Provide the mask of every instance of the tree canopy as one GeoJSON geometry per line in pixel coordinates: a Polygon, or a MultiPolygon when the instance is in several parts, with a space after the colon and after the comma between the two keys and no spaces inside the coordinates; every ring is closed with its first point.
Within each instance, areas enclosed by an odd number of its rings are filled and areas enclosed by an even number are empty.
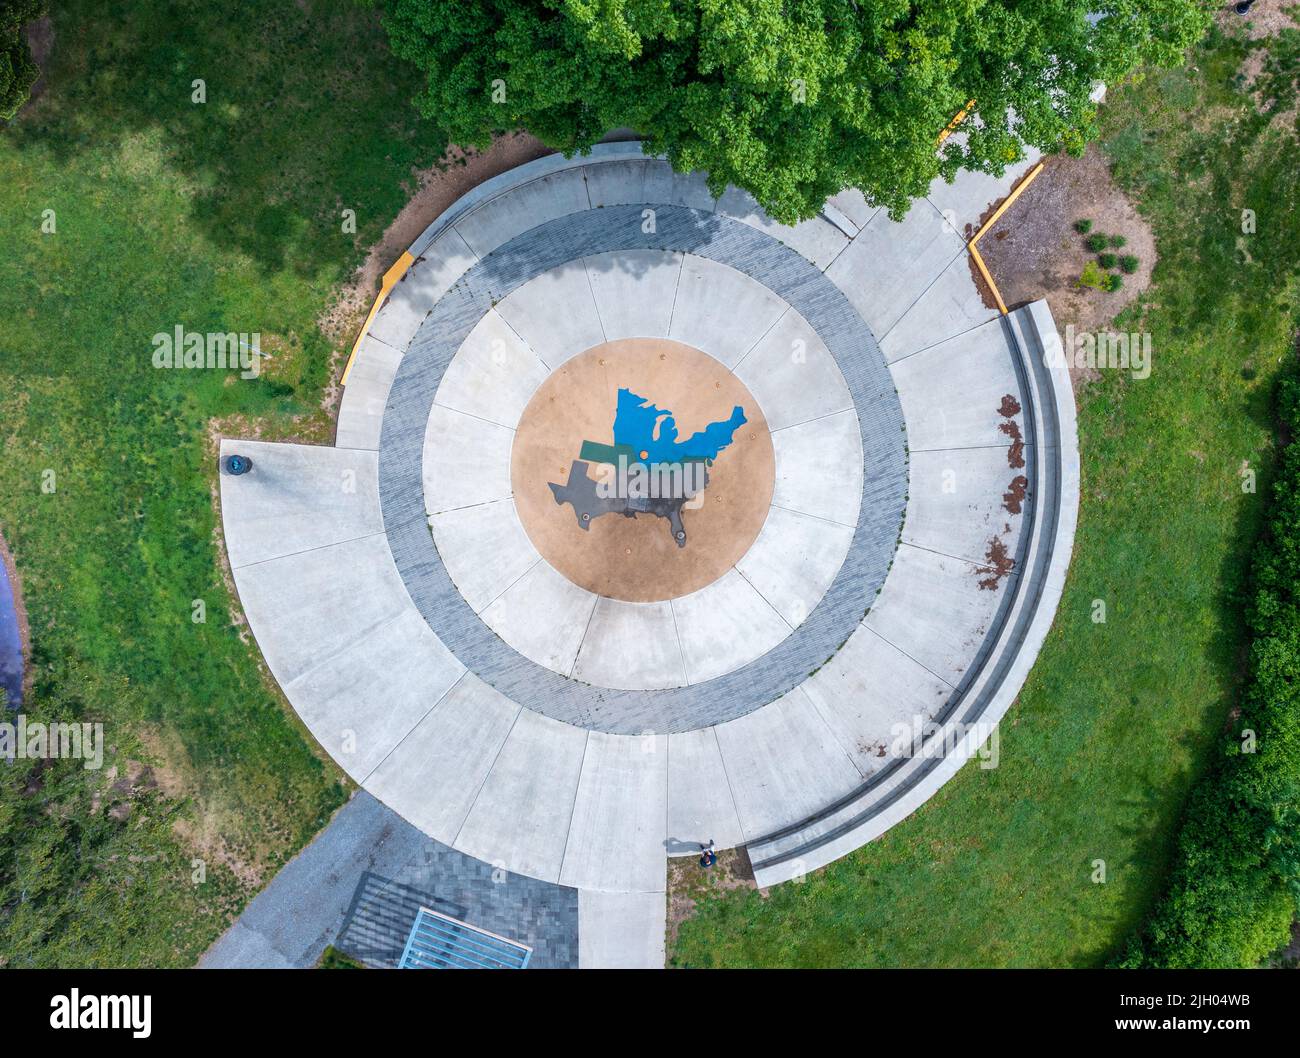
{"type": "Polygon", "coordinates": [[[45,13],[46,0],[0,0],[0,119],[10,119],[27,100],[32,86],[39,76],[39,71],[32,59],[23,31],[26,24],[45,13]]]}
{"type": "Polygon", "coordinates": [[[1113,83],[1142,64],[1175,64],[1209,22],[1202,0],[718,0],[389,0],[384,20],[396,55],[417,65],[427,77],[416,105],[463,146],[485,146],[494,133],[523,128],[564,152],[584,151],[613,128],[631,127],[679,170],[706,169],[715,194],[729,183],[748,189],[773,216],[786,221],[813,215],[829,196],[851,185],[898,216],[940,173],[949,179],[962,167],[1000,173],[1029,144],[1044,150],[1080,149],[1095,133],[1092,91],[1097,82],[1113,83]],[[936,137],[971,99],[976,103],[961,129],[936,153],[936,137]]]}

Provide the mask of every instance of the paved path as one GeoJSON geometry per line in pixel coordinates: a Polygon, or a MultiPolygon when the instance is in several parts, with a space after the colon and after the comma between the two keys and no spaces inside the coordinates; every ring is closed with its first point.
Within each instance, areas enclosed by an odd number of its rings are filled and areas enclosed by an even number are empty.
{"type": "Polygon", "coordinates": [[[419,907],[427,907],[534,947],[532,968],[569,968],[578,966],[578,893],[574,890],[497,870],[432,840],[362,790],[294,860],[287,864],[200,962],[200,968],[311,968],[329,944],[373,967],[393,967],[397,963],[419,907]]]}

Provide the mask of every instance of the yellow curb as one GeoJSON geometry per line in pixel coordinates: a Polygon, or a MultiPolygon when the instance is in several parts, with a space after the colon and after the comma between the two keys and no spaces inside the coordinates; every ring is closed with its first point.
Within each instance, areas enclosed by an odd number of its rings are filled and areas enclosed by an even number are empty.
{"type": "Polygon", "coordinates": [[[1008,310],[996,285],[977,247],[978,241],[1002,216],[1043,169],[1045,163],[1040,161],[1016,186],[994,213],[980,228],[967,244],[968,251],[977,268],[992,292],[1001,314],[1007,316],[1008,310]]]}
{"type": "Polygon", "coordinates": [[[379,292],[355,341],[341,378],[341,385],[346,385],[351,370],[359,347],[366,336],[377,313],[387,298],[390,291],[401,279],[416,260],[409,252],[404,251],[398,259],[384,274],[379,292]]]}

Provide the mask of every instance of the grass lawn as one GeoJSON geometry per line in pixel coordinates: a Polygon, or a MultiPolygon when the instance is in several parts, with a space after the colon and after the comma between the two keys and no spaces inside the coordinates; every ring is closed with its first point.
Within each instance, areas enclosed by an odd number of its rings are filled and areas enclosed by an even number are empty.
{"type": "MultiPolygon", "coordinates": [[[[1155,369],[1147,381],[1107,377],[1081,394],[1082,509],[1071,575],[1054,629],[1003,731],[1000,768],[985,772],[969,766],[911,818],[872,844],[797,884],[712,896],[681,929],[671,962],[681,966],[1085,966],[1100,963],[1140,921],[1160,887],[1181,805],[1232,705],[1243,639],[1238,595],[1260,516],[1273,447],[1270,392],[1280,361],[1292,351],[1300,309],[1300,197],[1294,79],[1269,91],[1291,115],[1270,125],[1237,75],[1247,45],[1215,36],[1193,54],[1191,65],[1112,92],[1104,117],[1104,145],[1119,180],[1154,226],[1160,257],[1152,289],[1121,319],[1122,329],[1152,333],[1155,369]],[[1242,466],[1262,472],[1257,493],[1243,493],[1242,466]],[[1242,235],[1242,209],[1256,211],[1256,234],[1242,235]],[[1090,620],[1095,598],[1106,602],[1106,623],[1090,620]],[[1106,882],[1092,882],[1095,860],[1106,861],[1106,882]]],[[[1297,37],[1270,45],[1296,71],[1297,37]]]]}
{"type": "Polygon", "coordinates": [[[27,713],[105,722],[106,770],[9,768],[0,779],[0,965],[188,965],[220,933],[227,916],[320,827],[347,794],[338,771],[321,761],[263,673],[250,638],[234,627],[218,561],[211,423],[260,423],[265,436],[325,439],[330,425],[319,404],[336,345],[316,325],[331,296],[411,193],[411,166],[430,164],[444,149],[442,134],[414,116],[411,78],[391,57],[376,15],[350,0],[246,3],[238,17],[208,0],[72,0],[56,5],[47,91],[14,123],[0,130],[0,435],[0,521],[22,576],[34,642],[36,690],[27,713]],[[272,359],[260,379],[239,381],[220,371],[154,371],[151,337],[180,325],[189,331],[258,332],[272,359]],[[342,232],[344,208],[356,210],[357,234],[342,232]],[[196,78],[205,81],[206,102],[192,102],[196,78]],[[206,621],[193,622],[195,599],[206,605],[206,621]],[[41,231],[51,209],[55,231],[41,231]]]}

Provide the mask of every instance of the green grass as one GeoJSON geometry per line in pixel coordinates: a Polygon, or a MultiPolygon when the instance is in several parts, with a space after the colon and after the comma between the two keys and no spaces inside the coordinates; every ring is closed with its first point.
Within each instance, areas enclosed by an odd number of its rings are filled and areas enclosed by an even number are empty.
{"type": "Polygon", "coordinates": [[[332,294],[410,195],[412,166],[432,163],[445,146],[440,131],[418,121],[410,104],[416,86],[389,53],[375,14],[347,0],[245,4],[239,17],[205,0],[69,0],[54,12],[55,43],[45,96],[0,135],[0,438],[0,519],[22,575],[34,640],[37,689],[30,711],[103,720],[119,786],[133,759],[152,763],[158,782],[116,793],[108,772],[10,769],[0,789],[0,889],[0,964],[189,965],[258,883],[318,829],[346,795],[338,773],[321,761],[257,664],[255,647],[234,628],[217,558],[210,422],[261,423],[266,436],[322,436],[328,422],[319,405],[333,346],[316,325],[332,294]],[[218,372],[158,372],[151,367],[151,336],[179,325],[194,331],[259,331],[272,360],[261,379],[237,382],[218,372]],[[127,820],[112,820],[104,806],[125,799],[135,804],[127,820]],[[342,234],[340,210],[356,210],[358,234],[342,234]],[[206,80],[207,102],[191,102],[195,78],[206,80]],[[195,598],[207,604],[206,624],[190,620],[195,598]],[[194,857],[205,860],[206,881],[192,882],[194,857]],[[81,854],[56,862],[48,857],[69,844],[81,854]],[[56,233],[41,233],[45,210],[54,210],[56,233]],[[61,884],[36,885],[51,870],[61,884]]]}
{"type": "MultiPolygon", "coordinates": [[[[1081,518],[1070,578],[1056,623],[1018,702],[1004,722],[1000,767],[991,771],[967,767],[916,814],[870,845],[797,884],[712,898],[682,928],[671,961],[678,966],[1085,966],[1101,963],[1141,921],[1163,884],[1171,842],[1187,792],[1225,723],[1235,694],[1244,635],[1239,604],[1248,550],[1260,524],[1265,481],[1273,452],[1269,395],[1282,358],[1291,354],[1300,301],[1300,192],[1294,128],[1269,128],[1235,78],[1246,45],[1215,37],[1183,68],[1113,92],[1104,113],[1105,145],[1118,179],[1154,225],[1160,257],[1151,291],[1120,323],[1154,335],[1154,371],[1147,381],[1108,377],[1082,394],[1080,415],[1083,467],[1081,518]],[[1242,465],[1262,472],[1258,492],[1242,492],[1242,465]],[[1241,236],[1243,208],[1256,210],[1258,235],[1241,236]],[[1094,599],[1106,601],[1107,621],[1094,625],[1090,616],[1094,599]],[[1094,860],[1106,861],[1107,881],[1092,882],[1094,860]]],[[[1294,89],[1273,84],[1274,97],[1294,101],[1294,89]]]]}

